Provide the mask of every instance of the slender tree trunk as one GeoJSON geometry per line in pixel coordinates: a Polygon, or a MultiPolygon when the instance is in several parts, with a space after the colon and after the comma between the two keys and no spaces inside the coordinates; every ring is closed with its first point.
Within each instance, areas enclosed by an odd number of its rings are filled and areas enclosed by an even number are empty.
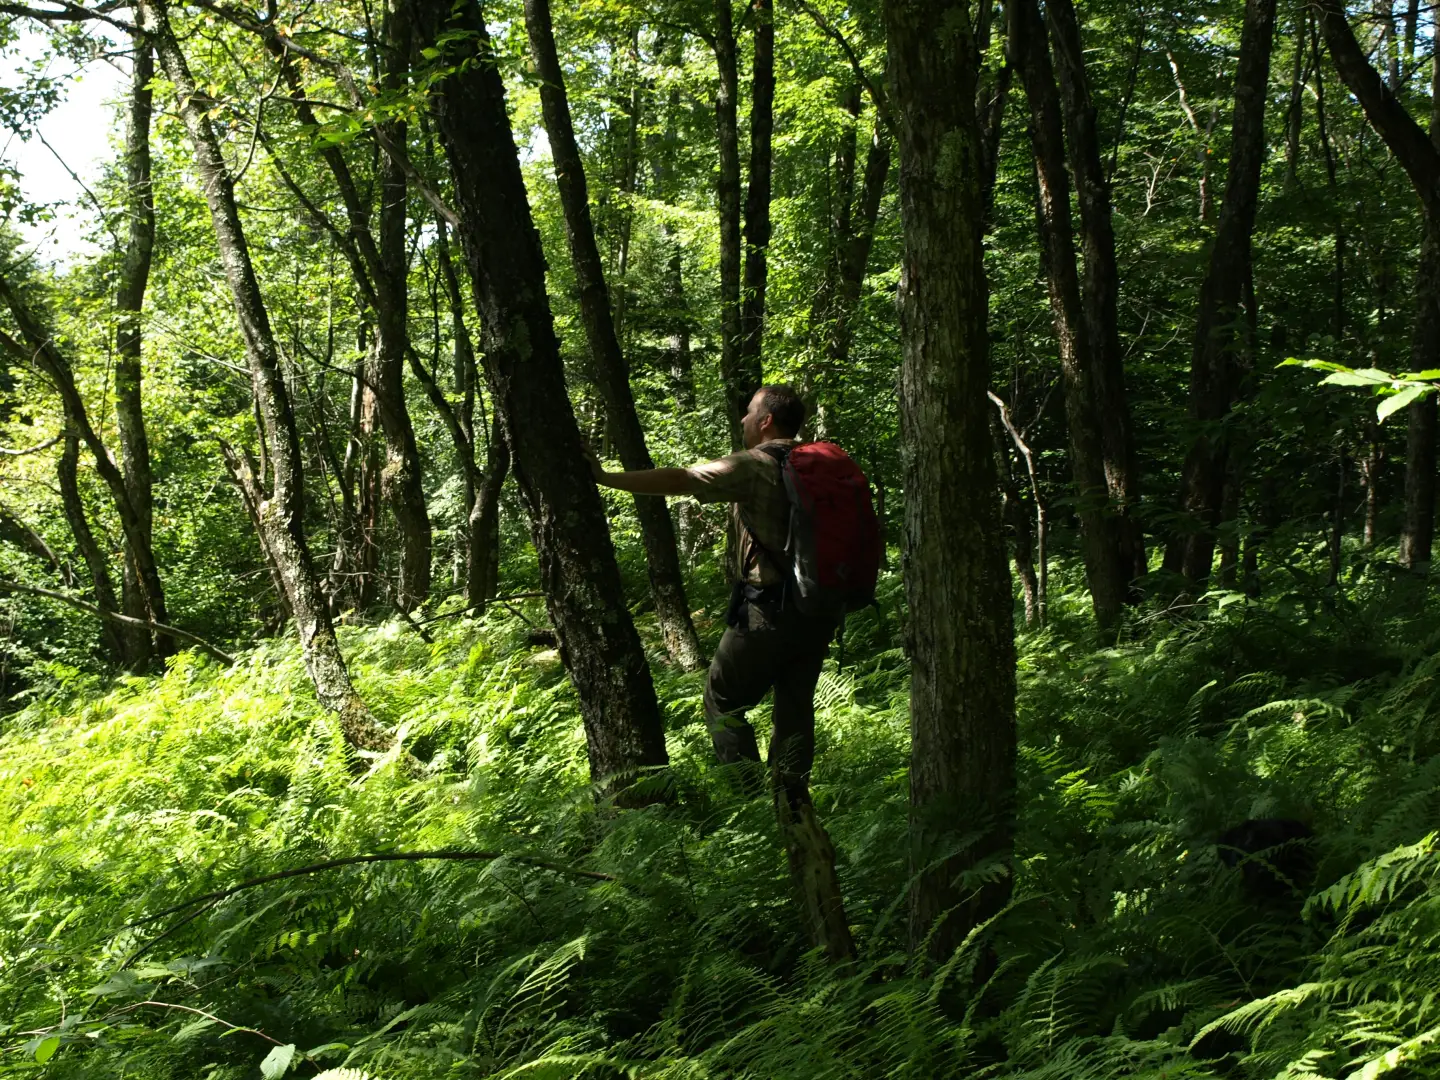
{"type": "Polygon", "coordinates": [[[1183,468],[1181,506],[1192,522],[1191,532],[1173,539],[1166,553],[1166,568],[1198,584],[1210,575],[1226,473],[1229,440],[1223,426],[1238,388],[1243,339],[1238,341],[1234,329],[1242,316],[1242,290],[1250,275],[1251,243],[1259,193],[1260,171],[1265,151],[1264,112],[1275,17],[1275,0],[1247,0],[1236,81],[1231,149],[1225,195],[1201,293],[1192,356],[1190,387],[1190,416],[1200,430],[1183,468]]]}
{"type": "Polygon", "coordinates": [[[450,164],[460,221],[459,228],[481,321],[493,406],[501,416],[517,484],[528,510],[543,583],[562,658],[578,691],[594,781],[613,791],[641,769],[668,764],[661,720],[645,655],[627,609],[602,502],[582,451],[579,431],[564,384],[564,372],[545,288],[543,256],[531,214],[489,35],[476,7],[443,0],[411,0],[424,45],[434,45],[442,34],[453,35],[441,50],[467,62],[433,83],[430,107],[450,164]]]}
{"type": "Polygon", "coordinates": [[[1030,519],[1014,475],[1009,449],[1009,439],[999,415],[992,414],[991,428],[996,460],[996,468],[1000,483],[1001,518],[1010,536],[1015,574],[1020,579],[1025,611],[1025,624],[1028,629],[1039,625],[1038,582],[1035,571],[1033,537],[1030,519]]]}
{"type": "MultiPolygon", "coordinates": [[[[525,16],[534,64],[541,80],[541,100],[566,226],[566,235],[580,293],[580,309],[592,358],[595,382],[605,404],[609,429],[620,459],[628,471],[654,468],[630,387],[628,365],[616,333],[603,268],[592,225],[582,160],[575,136],[554,39],[548,0],[525,0],[525,16]]],[[[637,494],[634,502],[644,545],[652,595],[668,655],[684,670],[696,670],[705,662],[690,616],[678,554],[673,523],[664,499],[637,494]]]]}
{"type": "MultiPolygon", "coordinates": [[[[132,37],[133,58],[130,108],[126,132],[125,165],[127,200],[128,236],[116,299],[118,321],[114,380],[116,417],[125,482],[147,544],[153,545],[153,483],[149,447],[142,406],[142,346],[141,313],[150,270],[155,232],[149,141],[153,97],[149,85],[154,75],[153,52],[138,34],[132,37]]],[[[162,656],[173,650],[173,642],[163,636],[153,640],[149,629],[127,624],[118,630],[125,643],[125,663],[134,671],[145,669],[156,647],[162,656]]],[[[136,561],[127,549],[122,584],[123,613],[144,623],[152,618],[136,561]]]]}
{"type": "MultiPolygon", "coordinates": [[[[64,515],[77,547],[89,573],[93,594],[99,611],[112,615],[119,611],[107,560],[96,539],[90,525],[78,485],[79,436],[67,432],[57,469],[57,474],[64,515]]],[[[125,664],[128,658],[126,643],[120,629],[112,618],[102,616],[101,639],[106,655],[114,664],[125,664]]]]}
{"type": "MultiPolygon", "coordinates": [[[[380,154],[380,207],[378,217],[378,266],[374,284],[377,296],[375,361],[371,374],[385,445],[385,463],[381,476],[382,493],[394,516],[400,540],[400,571],[396,601],[406,613],[423,603],[430,591],[432,535],[423,489],[423,471],[404,391],[405,357],[410,345],[408,327],[407,184],[406,172],[389,154],[380,154]]],[[[382,87],[390,93],[402,92],[407,81],[412,34],[403,4],[389,3],[385,14],[382,87]]],[[[404,146],[409,139],[406,122],[397,120],[382,124],[384,135],[397,146],[404,146]]]]}
{"type": "Polygon", "coordinates": [[[1096,110],[1091,97],[1078,18],[1071,0],[1049,0],[1045,6],[1069,151],[1068,156],[1080,213],[1080,238],[1084,263],[1081,291],[1093,376],[1094,399],[1099,425],[1106,483],[1113,513],[1118,515],[1118,540],[1126,578],[1139,578],[1148,570],[1142,529],[1133,514],[1140,501],[1140,479],[1118,330],[1119,273],[1115,249],[1110,184],[1103,165],[1096,110]]]}
{"type": "Polygon", "coordinates": [[[169,21],[168,0],[156,0],[147,12],[147,25],[164,71],[175,90],[216,236],[221,261],[233,299],[250,372],[270,472],[268,492],[261,490],[259,477],[241,461],[237,474],[255,506],[264,544],[282,578],[287,601],[295,619],[305,661],[322,706],[337,715],[347,741],[356,748],[380,750],[392,742],[355,692],[338,645],[325,599],[311,562],[304,526],[304,492],[302,459],[291,400],[279,367],[277,349],[241,223],[230,176],[208,113],[209,102],[196,87],[169,21]]]}
{"type": "Polygon", "coordinates": [[[852,323],[859,305],[880,206],[890,171],[891,155],[890,137],[880,117],[876,117],[857,204],[849,217],[849,230],[839,251],[838,282],[826,343],[826,362],[830,370],[843,373],[848,368],[850,347],[853,335],[852,323]]]}
{"type": "Polygon", "coordinates": [[[981,188],[982,134],[975,111],[976,53],[966,5],[958,0],[885,0],[884,13],[898,134],[904,247],[899,292],[902,350],[900,409],[906,503],[905,573],[912,666],[910,796],[911,842],[911,941],[937,959],[949,957],[970,931],[1006,904],[1010,876],[991,877],[979,887],[960,881],[965,870],[1012,853],[1016,746],[1013,619],[988,418],[987,294],[983,263],[984,202],[981,188]],[[958,853],[949,854],[957,830],[980,835],[958,853]]]}
{"type": "Polygon", "coordinates": [[[40,318],[28,308],[7,279],[0,273],[0,300],[9,310],[23,340],[23,345],[0,330],[0,349],[21,364],[38,365],[58,391],[69,430],[84,442],[95,460],[97,471],[107,486],[121,523],[124,539],[146,597],[151,622],[168,623],[162,584],[142,517],[132,501],[124,476],[95,430],[77,386],[68,358],[61,353],[54,337],[40,318]]]}
{"type": "Polygon", "coordinates": [[[737,110],[738,84],[738,59],[730,0],[714,0],[716,16],[714,44],[719,80],[716,103],[719,154],[717,192],[720,231],[719,242],[721,331],[721,378],[724,396],[724,412],[729,426],[732,449],[742,446],[741,417],[756,386],[746,377],[741,356],[742,329],[741,304],[741,277],[742,259],[739,140],[737,110]]]}
{"type": "MultiPolygon", "coordinates": [[[[1337,71],[1410,180],[1421,202],[1422,232],[1421,256],[1415,289],[1417,308],[1412,336],[1412,366],[1415,371],[1440,367],[1440,101],[1433,101],[1429,133],[1420,126],[1381,79],[1356,40],[1338,0],[1320,0],[1318,19],[1337,71]]],[[[1406,481],[1406,518],[1398,555],[1403,566],[1419,570],[1428,569],[1433,546],[1436,479],[1436,402],[1431,395],[1409,406],[1406,481]]],[[[1440,56],[1434,58],[1433,83],[1440,87],[1440,56]]]]}
{"type": "Polygon", "coordinates": [[[499,524],[500,497],[510,466],[510,453],[502,430],[500,414],[497,408],[493,413],[489,432],[486,466],[483,483],[479,487],[469,515],[469,546],[466,569],[467,604],[479,611],[498,595],[500,547],[499,524]]]}
{"type": "Polygon", "coordinates": [[[754,43],[750,121],[751,146],[744,226],[744,285],[741,326],[740,370],[752,392],[763,382],[762,355],[768,270],[768,248],[771,232],[770,208],[772,180],[775,73],[775,33],[772,0],[752,0],[751,13],[754,20],[754,43]]]}
{"type": "Polygon", "coordinates": [[[1296,186],[1303,118],[1303,93],[1308,74],[1306,62],[1310,30],[1310,8],[1303,3],[1297,5],[1294,15],[1295,25],[1295,42],[1289,98],[1286,119],[1286,188],[1290,189],[1296,186]]]}
{"type": "Polygon", "coordinates": [[[1030,113],[1030,132],[1038,181],[1038,223],[1056,338],[1064,380],[1071,463],[1083,541],[1084,563],[1096,621],[1103,629],[1115,625],[1123,611],[1131,563],[1121,545],[1118,518],[1110,511],[1100,417],[1101,412],[1089,323],[1085,318],[1075,251],[1060,106],[1039,9],[1035,0],[1009,0],[1010,45],[1025,84],[1030,113]]]}
{"type": "Polygon", "coordinates": [[[1331,527],[1329,541],[1329,573],[1328,584],[1332,587],[1338,586],[1342,567],[1345,501],[1345,487],[1347,464],[1346,456],[1342,450],[1336,461],[1336,489],[1331,511],[1331,527]]]}

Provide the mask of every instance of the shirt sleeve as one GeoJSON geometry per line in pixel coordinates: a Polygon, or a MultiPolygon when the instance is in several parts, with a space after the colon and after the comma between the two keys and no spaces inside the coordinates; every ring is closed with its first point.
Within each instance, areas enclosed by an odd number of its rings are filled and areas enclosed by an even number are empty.
{"type": "Polygon", "coordinates": [[[691,493],[696,500],[702,503],[747,501],[752,495],[755,476],[755,461],[750,451],[743,451],[691,467],[687,471],[696,487],[691,493]]]}

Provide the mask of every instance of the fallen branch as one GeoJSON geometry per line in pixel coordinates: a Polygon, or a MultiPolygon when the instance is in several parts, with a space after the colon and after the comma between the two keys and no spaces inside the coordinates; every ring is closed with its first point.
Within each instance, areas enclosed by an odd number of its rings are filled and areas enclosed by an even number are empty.
{"type": "Polygon", "coordinates": [[[493,598],[482,603],[468,606],[459,610],[436,615],[423,620],[421,624],[428,624],[440,620],[464,616],[490,604],[504,604],[509,601],[528,599],[544,598],[546,593],[539,591],[517,593],[493,598]]]}
{"type": "Polygon", "coordinates": [[[57,600],[102,619],[142,628],[191,644],[228,666],[233,666],[236,662],[234,657],[201,638],[178,628],[150,620],[140,619],[105,610],[68,594],[0,579],[0,590],[26,594],[57,600]]]}
{"type": "Polygon", "coordinates": [[[613,875],[584,870],[532,857],[497,851],[473,851],[442,849],[431,851],[380,853],[345,857],[256,877],[227,888],[198,895],[126,925],[120,932],[145,925],[198,904],[217,902],[243,891],[276,881],[312,874],[350,865],[396,861],[428,861],[435,860],[458,861],[495,860],[506,858],[529,866],[598,881],[617,882],[613,875]]]}

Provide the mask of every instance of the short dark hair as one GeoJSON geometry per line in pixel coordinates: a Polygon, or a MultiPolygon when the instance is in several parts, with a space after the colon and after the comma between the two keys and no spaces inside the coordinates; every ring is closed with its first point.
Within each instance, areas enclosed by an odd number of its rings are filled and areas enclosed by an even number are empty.
{"type": "Polygon", "coordinates": [[[807,407],[795,387],[786,384],[763,385],[757,392],[761,396],[762,406],[771,416],[776,430],[789,438],[796,436],[803,426],[807,417],[807,407]]]}

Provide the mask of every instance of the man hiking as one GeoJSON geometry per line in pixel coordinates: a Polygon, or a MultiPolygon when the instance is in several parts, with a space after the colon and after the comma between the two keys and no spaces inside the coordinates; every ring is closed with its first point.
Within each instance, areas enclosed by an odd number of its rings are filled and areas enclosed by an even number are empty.
{"type": "Polygon", "coordinates": [[[704,696],[706,721],[718,759],[725,764],[760,761],[756,734],[744,717],[773,687],[774,701],[769,759],[774,776],[793,806],[798,800],[809,801],[807,783],[814,756],[814,690],[837,623],[832,617],[804,615],[794,601],[792,575],[783,558],[792,515],[780,466],[785,454],[795,446],[806,416],[805,405],[796,391],[787,385],[767,385],[756,391],[742,420],[744,450],[691,468],[666,468],[608,473],[592,458],[597,483],[638,495],[692,496],[702,503],[730,502],[738,543],[734,545],[735,561],[727,570],[733,588],[726,629],[709,668],[704,696]]]}
{"type": "MultiPolygon", "coordinates": [[[[815,752],[814,690],[840,615],[859,595],[873,595],[879,541],[864,475],[834,444],[800,444],[798,437],[807,413],[797,391],[786,385],[766,385],[753,394],[742,420],[744,450],[691,468],[666,468],[609,473],[591,456],[597,483],[635,494],[694,497],[701,502],[730,502],[737,541],[729,574],[733,589],[726,629],[709,668],[704,696],[705,717],[719,761],[747,769],[760,760],[755,732],[744,716],[773,688],[774,694],[769,760],[775,805],[783,832],[791,876],[811,943],[834,961],[853,959],[854,950],[835,871],[833,846],[815,816],[807,784],[815,752]],[[854,532],[860,539],[860,558],[834,558],[854,532]],[[862,500],[869,527],[858,531],[848,527],[862,500]],[[802,489],[807,510],[798,510],[795,495],[802,489]],[[804,458],[804,473],[794,466],[804,458]]],[[[750,771],[743,781],[752,792],[759,785],[750,771]]]]}

